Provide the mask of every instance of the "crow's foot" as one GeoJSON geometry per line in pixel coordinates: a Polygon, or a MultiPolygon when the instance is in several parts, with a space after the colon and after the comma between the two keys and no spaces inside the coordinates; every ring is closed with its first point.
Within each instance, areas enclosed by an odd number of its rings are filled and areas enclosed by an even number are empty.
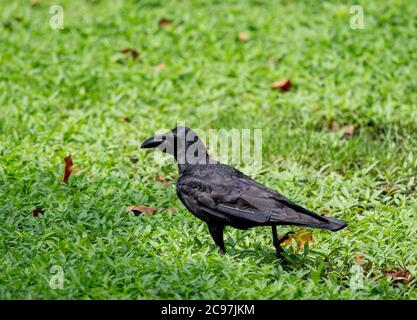
{"type": "Polygon", "coordinates": [[[295,233],[291,231],[289,232],[288,232],[278,240],[279,245],[280,244],[289,239],[291,237],[289,236],[295,234],[295,233]]]}
{"type": "Polygon", "coordinates": [[[285,241],[289,238],[291,234],[294,234],[294,232],[287,232],[282,238],[278,239],[277,230],[276,231],[276,226],[272,226],[272,230],[273,244],[276,250],[276,255],[278,259],[284,261],[286,260],[283,254],[284,250],[281,246],[281,243],[285,241]]]}

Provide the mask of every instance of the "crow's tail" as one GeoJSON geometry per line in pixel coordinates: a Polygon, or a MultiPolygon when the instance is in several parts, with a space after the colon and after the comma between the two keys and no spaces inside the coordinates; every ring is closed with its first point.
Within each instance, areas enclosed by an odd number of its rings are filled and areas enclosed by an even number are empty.
{"type": "Polygon", "coordinates": [[[314,228],[325,229],[333,231],[337,231],[342,229],[346,227],[347,223],[344,221],[339,219],[328,217],[323,217],[311,211],[293,203],[289,201],[285,203],[285,207],[278,210],[273,210],[270,219],[271,224],[292,225],[297,225],[301,226],[314,228]]]}
{"type": "MultiPolygon", "coordinates": [[[[316,227],[321,229],[325,229],[333,231],[337,231],[342,229],[346,227],[347,225],[348,224],[344,221],[339,219],[334,218],[326,217],[327,222],[326,223],[317,225],[316,227]]],[[[311,227],[315,227],[314,225],[311,227]]]]}

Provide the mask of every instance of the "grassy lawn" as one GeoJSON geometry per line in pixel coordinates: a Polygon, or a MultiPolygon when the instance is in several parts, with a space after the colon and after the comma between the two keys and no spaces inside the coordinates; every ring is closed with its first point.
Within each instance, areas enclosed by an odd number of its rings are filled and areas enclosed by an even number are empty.
{"type": "MultiPolygon", "coordinates": [[[[0,299],[200,299],[417,299],[417,199],[416,194],[417,152],[417,68],[417,1],[360,1],[365,13],[365,29],[353,30],[349,25],[351,4],[345,1],[165,1],[159,0],[131,1],[42,1],[32,7],[29,1],[0,1],[0,299]],[[284,265],[276,261],[269,227],[242,231],[227,229],[226,241],[227,255],[219,255],[204,223],[192,216],[175,196],[176,164],[156,164],[153,153],[137,149],[141,141],[161,128],[172,129],[179,120],[196,129],[261,128],[263,136],[263,162],[261,168],[240,164],[239,170],[317,212],[346,220],[350,226],[338,233],[314,230],[312,247],[306,251],[297,249],[295,240],[286,248],[290,263],[284,265]],[[64,9],[64,30],[51,30],[49,6],[59,3],[64,9]],[[140,204],[158,208],[153,217],[124,212],[127,206],[140,204]],[[55,265],[64,270],[64,288],[52,289],[49,284],[55,265]],[[62,183],[65,156],[71,154],[75,170],[67,184],[62,183]],[[273,82],[288,77],[294,86],[286,93],[271,89],[273,82]],[[124,48],[135,48],[140,54],[137,59],[119,53],[124,48]],[[389,275],[402,268],[411,274],[402,280],[389,275]],[[167,187],[154,179],[157,172],[169,181],[167,187]],[[158,25],[161,18],[173,20],[165,28],[158,25]],[[354,128],[352,136],[343,136],[346,125],[354,128]],[[44,214],[36,218],[31,211],[42,207],[44,214]],[[238,39],[241,32],[248,33],[248,41],[238,39]]],[[[281,227],[280,234],[298,228],[281,227]]]]}

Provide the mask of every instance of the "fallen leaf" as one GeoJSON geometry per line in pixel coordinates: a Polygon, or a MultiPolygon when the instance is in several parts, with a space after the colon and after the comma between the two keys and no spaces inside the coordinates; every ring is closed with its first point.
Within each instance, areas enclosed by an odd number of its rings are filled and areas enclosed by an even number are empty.
{"type": "Polygon", "coordinates": [[[343,133],[342,138],[346,138],[344,139],[351,137],[354,133],[355,129],[354,125],[350,124],[348,125],[343,127],[342,129],[343,133]]]}
{"type": "Polygon", "coordinates": [[[163,184],[165,187],[168,186],[168,182],[161,174],[157,173],[156,172],[155,179],[155,180],[163,184]]]}
{"type": "MultiPolygon", "coordinates": [[[[288,238],[281,243],[284,244],[286,246],[291,245],[293,237],[293,235],[288,235],[288,238]]],[[[283,236],[280,236],[279,238],[280,242],[283,238],[283,236]]]]}
{"type": "Polygon", "coordinates": [[[159,26],[162,28],[166,27],[172,23],[172,20],[171,20],[167,18],[163,18],[159,20],[159,26]]]}
{"type": "Polygon", "coordinates": [[[337,121],[336,120],[332,120],[330,124],[330,130],[333,132],[338,132],[340,129],[340,127],[337,121]]]}
{"type": "Polygon", "coordinates": [[[411,280],[411,275],[409,271],[405,269],[393,269],[395,270],[391,270],[383,271],[383,273],[386,277],[391,279],[392,283],[396,284],[400,283],[402,284],[406,284],[410,282],[411,280]]]}
{"type": "Polygon", "coordinates": [[[363,255],[359,254],[356,254],[358,255],[354,255],[356,256],[354,257],[356,262],[359,263],[363,260],[363,255]]]}
{"type": "Polygon", "coordinates": [[[155,66],[155,69],[154,67],[155,71],[160,71],[164,69],[165,69],[166,65],[165,67],[165,64],[161,63],[162,64],[157,64],[159,65],[155,66]]]}
{"type": "Polygon", "coordinates": [[[345,125],[341,126],[336,120],[332,120],[330,123],[330,131],[333,132],[341,132],[342,134],[342,139],[346,139],[351,137],[354,134],[355,130],[355,126],[352,124],[345,125]]]}
{"type": "Polygon", "coordinates": [[[250,40],[250,35],[246,32],[242,32],[240,33],[239,34],[239,40],[243,42],[245,42],[249,40],[250,40]]]}
{"type": "Polygon", "coordinates": [[[292,238],[296,241],[298,249],[304,249],[305,244],[307,243],[309,248],[312,248],[313,246],[312,236],[312,232],[308,231],[296,231],[295,234],[290,234],[286,240],[282,243],[287,246],[292,244],[292,238]]]}
{"type": "Polygon", "coordinates": [[[36,208],[32,211],[32,215],[35,217],[38,217],[44,214],[44,210],[41,208],[36,208]]]}
{"type": "Polygon", "coordinates": [[[72,173],[74,168],[73,169],[73,164],[71,155],[68,156],[64,158],[65,164],[64,174],[63,181],[64,183],[68,183],[69,178],[72,173]]]}
{"type": "Polygon", "coordinates": [[[122,118],[121,116],[121,121],[125,123],[127,123],[131,122],[131,119],[129,117],[125,116],[123,116],[122,118]]]}
{"type": "Polygon", "coordinates": [[[291,81],[287,79],[282,79],[284,80],[275,81],[277,82],[272,83],[271,88],[274,89],[280,89],[280,90],[285,92],[290,90],[292,86],[292,85],[291,81]]]}
{"type": "Polygon", "coordinates": [[[312,236],[312,232],[308,231],[306,232],[300,233],[297,237],[297,241],[299,245],[299,248],[304,248],[305,243],[307,243],[309,248],[311,248],[313,247],[312,236]]]}
{"type": "Polygon", "coordinates": [[[133,212],[136,214],[144,213],[148,215],[153,215],[156,211],[156,209],[155,208],[149,207],[142,205],[137,205],[133,206],[129,206],[126,208],[126,212],[133,212]]]}
{"type": "Polygon", "coordinates": [[[123,55],[127,56],[131,56],[133,59],[137,59],[138,58],[140,54],[136,49],[130,48],[126,48],[120,51],[123,55]]]}
{"type": "Polygon", "coordinates": [[[38,1],[39,0],[30,0],[30,4],[33,8],[33,6],[37,6],[39,4],[38,1]]]}

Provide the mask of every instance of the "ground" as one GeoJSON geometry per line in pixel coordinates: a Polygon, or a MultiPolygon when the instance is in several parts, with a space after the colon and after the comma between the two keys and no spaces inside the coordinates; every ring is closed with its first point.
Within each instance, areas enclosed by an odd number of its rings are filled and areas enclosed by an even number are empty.
{"type": "MultiPolygon", "coordinates": [[[[416,52],[417,1],[360,1],[364,11],[364,29],[350,28],[350,2],[290,1],[88,1],[11,1],[1,0],[0,21],[0,299],[200,299],[417,299],[417,203],[415,181],[417,161],[416,52]],[[161,128],[173,128],[178,120],[198,129],[262,128],[263,166],[237,165],[243,172],[318,213],[346,220],[350,226],[337,233],[314,230],[311,248],[297,250],[296,240],[285,247],[289,261],[286,265],[275,259],[269,227],[242,231],[226,229],[227,255],[219,255],[204,224],[192,216],[177,199],[175,191],[176,165],[156,163],[152,152],[137,149],[141,141],[161,128]],[[64,8],[64,29],[50,29],[50,5],[59,3],[64,8]],[[153,216],[126,213],[126,206],[145,205],[158,209],[153,216]],[[63,183],[64,157],[71,154],[75,167],[68,184],[63,183]],[[294,86],[287,93],[271,88],[272,82],[289,78],[294,86]],[[64,273],[63,289],[54,286],[58,270],[64,273]],[[125,47],[138,50],[138,58],[120,53],[125,47]],[[395,270],[408,270],[407,279],[395,279],[395,270]],[[168,180],[168,187],[154,179],[157,172],[168,180]],[[162,17],[170,20],[166,26],[158,26],[162,17]],[[34,208],[41,208],[44,214],[33,215],[34,208]]],[[[282,227],[281,233],[298,228],[282,227]]]]}

